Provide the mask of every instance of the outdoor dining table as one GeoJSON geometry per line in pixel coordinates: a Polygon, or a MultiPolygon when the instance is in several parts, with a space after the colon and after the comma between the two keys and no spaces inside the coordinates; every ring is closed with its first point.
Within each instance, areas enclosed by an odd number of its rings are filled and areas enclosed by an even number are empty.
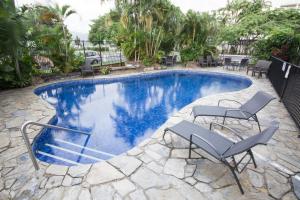
{"type": "Polygon", "coordinates": [[[239,65],[241,61],[240,59],[238,60],[231,60],[231,65],[234,66],[239,66],[239,65]]]}

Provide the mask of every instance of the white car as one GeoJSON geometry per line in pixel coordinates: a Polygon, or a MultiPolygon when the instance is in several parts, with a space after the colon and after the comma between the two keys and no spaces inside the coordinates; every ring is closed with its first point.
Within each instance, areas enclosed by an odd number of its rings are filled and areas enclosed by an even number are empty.
{"type": "Polygon", "coordinates": [[[99,54],[97,53],[99,52],[89,50],[87,51],[85,51],[86,63],[87,64],[94,65],[92,64],[97,64],[101,62],[101,58],[99,54]]]}

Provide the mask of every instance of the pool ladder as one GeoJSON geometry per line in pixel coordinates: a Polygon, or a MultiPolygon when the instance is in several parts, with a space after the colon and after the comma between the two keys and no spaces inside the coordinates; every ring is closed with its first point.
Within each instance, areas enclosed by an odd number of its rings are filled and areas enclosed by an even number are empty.
{"type": "Polygon", "coordinates": [[[21,132],[26,146],[31,160],[34,166],[35,170],[39,170],[39,166],[35,156],[34,155],[31,144],[30,143],[27,133],[27,127],[30,125],[40,126],[41,127],[55,129],[74,132],[77,133],[79,133],[87,135],[90,135],[90,133],[85,132],[72,129],[70,129],[58,126],[47,124],[36,122],[30,121],[28,121],[24,123],[21,128],[21,132]]]}

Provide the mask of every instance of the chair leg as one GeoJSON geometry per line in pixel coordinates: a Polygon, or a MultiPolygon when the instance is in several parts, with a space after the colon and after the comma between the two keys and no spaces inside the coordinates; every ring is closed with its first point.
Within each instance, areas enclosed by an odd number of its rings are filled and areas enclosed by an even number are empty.
{"type": "Polygon", "coordinates": [[[251,158],[253,162],[255,168],[257,168],[257,165],[252,151],[251,150],[251,149],[248,151],[251,158]]]}
{"type": "Polygon", "coordinates": [[[253,116],[255,121],[257,122],[259,130],[261,133],[261,128],[257,115],[256,114],[253,116]]]}
{"type": "Polygon", "coordinates": [[[232,156],[232,159],[235,167],[238,172],[238,166],[236,160],[234,156],[232,156]]]}
{"type": "MultiPolygon", "coordinates": [[[[190,137],[189,151],[189,159],[191,159],[191,155],[192,145],[192,138],[190,137]]],[[[192,135],[191,134],[191,136],[192,136],[192,135]]]]}
{"type": "Polygon", "coordinates": [[[260,133],[261,131],[261,127],[258,119],[257,118],[257,122],[259,129],[260,133]]]}
{"type": "Polygon", "coordinates": [[[237,176],[233,168],[231,166],[230,169],[232,173],[233,174],[235,179],[237,183],[241,193],[244,194],[244,191],[237,176]]]}
{"type": "Polygon", "coordinates": [[[193,123],[194,123],[197,117],[198,116],[194,116],[193,123]]]}
{"type": "MultiPolygon", "coordinates": [[[[225,125],[225,121],[226,117],[224,115],[222,124],[225,125]]],[[[222,128],[223,130],[223,127],[222,128]]]]}
{"type": "Polygon", "coordinates": [[[167,131],[168,130],[164,130],[164,133],[162,137],[164,141],[165,139],[164,138],[167,131]]]}
{"type": "Polygon", "coordinates": [[[230,165],[227,161],[224,161],[224,163],[228,166],[232,173],[235,179],[235,180],[237,183],[240,190],[241,194],[244,194],[244,191],[236,174],[234,170],[235,168],[230,165]]]}

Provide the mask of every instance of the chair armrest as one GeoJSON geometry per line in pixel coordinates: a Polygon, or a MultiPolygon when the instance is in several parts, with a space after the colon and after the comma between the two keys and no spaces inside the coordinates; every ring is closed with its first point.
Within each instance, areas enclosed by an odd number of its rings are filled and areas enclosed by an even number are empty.
{"type": "Polygon", "coordinates": [[[211,130],[213,125],[217,125],[227,129],[228,130],[232,132],[230,133],[232,133],[236,136],[241,140],[244,140],[244,138],[243,138],[238,134],[241,133],[236,130],[224,125],[219,123],[211,122],[210,125],[210,130],[211,130]]]}
{"type": "Polygon", "coordinates": [[[237,103],[240,105],[241,105],[243,104],[238,101],[230,99],[220,99],[218,102],[218,106],[219,106],[221,102],[225,101],[229,101],[237,103]]]}
{"type": "Polygon", "coordinates": [[[195,137],[201,140],[210,146],[217,154],[221,156],[221,155],[218,151],[215,146],[210,143],[210,142],[198,135],[192,134],[191,133],[190,140],[191,144],[193,140],[193,137],[195,137]]]}
{"type": "Polygon", "coordinates": [[[255,71],[260,71],[261,69],[262,68],[258,66],[254,66],[253,69],[255,71]]]}

